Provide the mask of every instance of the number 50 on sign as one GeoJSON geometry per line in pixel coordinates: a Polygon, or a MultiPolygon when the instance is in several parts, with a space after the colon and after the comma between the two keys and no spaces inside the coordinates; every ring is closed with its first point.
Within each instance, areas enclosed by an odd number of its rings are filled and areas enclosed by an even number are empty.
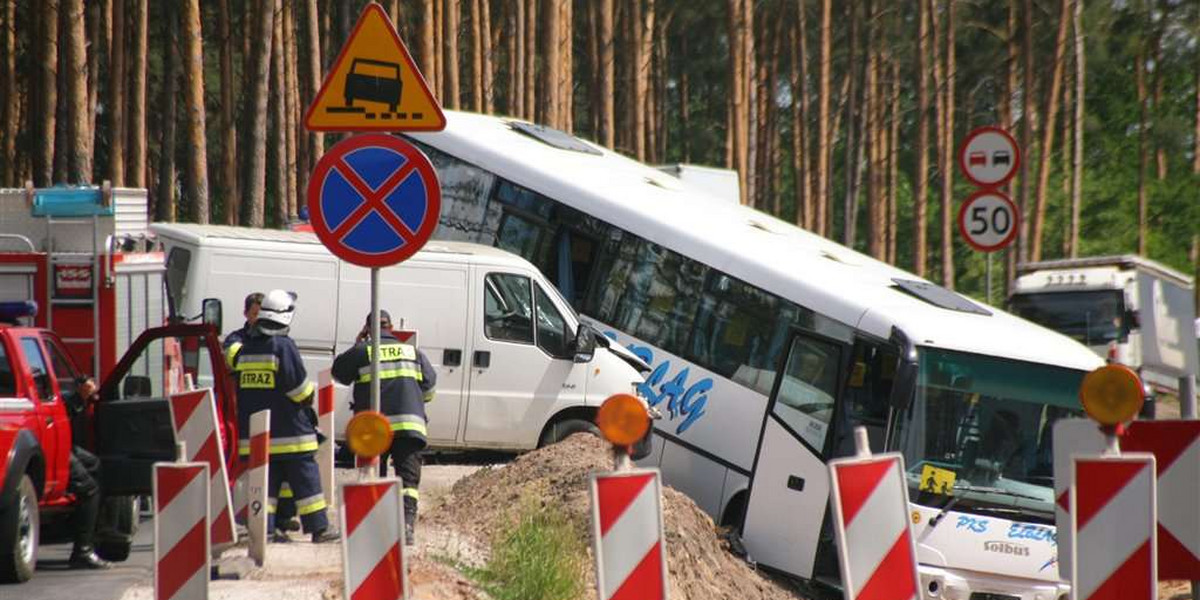
{"type": "Polygon", "coordinates": [[[969,245],[981,252],[992,252],[1000,250],[1011,244],[1018,234],[1020,216],[1015,204],[1002,192],[995,190],[981,190],[970,196],[960,207],[958,215],[958,225],[960,233],[969,245]]]}

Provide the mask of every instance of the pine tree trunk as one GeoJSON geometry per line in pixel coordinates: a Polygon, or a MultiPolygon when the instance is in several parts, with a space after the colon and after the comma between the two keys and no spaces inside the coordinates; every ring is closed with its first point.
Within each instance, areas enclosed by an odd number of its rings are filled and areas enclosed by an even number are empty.
{"type": "Polygon", "coordinates": [[[419,47],[419,68],[430,89],[436,94],[439,90],[435,64],[437,60],[436,48],[435,9],[434,5],[442,0],[422,0],[421,6],[422,10],[421,15],[419,47]]]}
{"type": "MultiPolygon", "coordinates": [[[[87,4],[85,8],[87,12],[87,43],[90,51],[85,50],[87,65],[87,111],[89,142],[93,157],[93,170],[97,130],[96,119],[98,104],[99,81],[101,70],[101,62],[105,54],[104,49],[106,43],[103,37],[104,33],[104,2],[93,2],[87,4]]],[[[4,10],[3,6],[6,2],[0,0],[0,13],[4,10]]],[[[0,126],[0,140],[3,140],[3,130],[0,126]]],[[[3,52],[3,42],[0,40],[0,52],[3,52]]],[[[0,14],[0,27],[5,20],[0,14]]],[[[3,73],[3,67],[0,67],[0,77],[3,73]]],[[[0,99],[5,95],[0,90],[0,99]]],[[[4,108],[0,105],[0,116],[4,108]]]]}
{"type": "Polygon", "coordinates": [[[472,111],[480,113],[484,112],[484,98],[485,88],[483,82],[483,50],[484,42],[481,24],[481,0],[468,0],[470,4],[469,17],[470,21],[471,57],[471,89],[472,111]]]}
{"type": "Polygon", "coordinates": [[[1060,0],[1059,22],[1055,43],[1053,69],[1042,129],[1042,138],[1039,156],[1037,191],[1031,237],[1030,260],[1035,262],[1041,260],[1045,219],[1047,207],[1052,154],[1055,139],[1056,123],[1063,78],[1067,32],[1071,17],[1070,0],[1060,0]]]}
{"type": "Polygon", "coordinates": [[[83,0],[63,0],[59,10],[64,11],[63,15],[66,28],[64,32],[66,76],[67,128],[68,182],[76,184],[90,183],[92,179],[92,159],[90,121],[87,100],[87,72],[86,27],[83,0]]]}
{"type": "Polygon", "coordinates": [[[112,30],[113,34],[111,47],[110,74],[108,111],[111,116],[109,136],[109,171],[108,176],[113,186],[123,186],[125,181],[125,49],[127,41],[125,30],[125,5],[128,0],[112,0],[112,30]]]}
{"type": "Polygon", "coordinates": [[[941,222],[942,226],[942,284],[949,289],[955,289],[955,273],[953,247],[954,199],[953,195],[954,151],[955,86],[957,73],[956,66],[956,16],[957,0],[947,0],[945,96],[944,135],[942,150],[944,154],[942,172],[941,222]]]}
{"type": "MultiPolygon", "coordinates": [[[[237,176],[236,106],[235,102],[233,60],[233,39],[232,34],[230,4],[233,0],[219,0],[219,13],[221,98],[221,137],[222,143],[220,173],[221,193],[224,212],[224,222],[229,225],[234,225],[237,221],[239,198],[237,176]]],[[[165,172],[160,169],[160,177],[165,176],[165,172]]],[[[172,161],[171,168],[175,168],[172,161]]]]}
{"type": "MultiPolygon", "coordinates": [[[[599,131],[600,144],[610,149],[615,147],[615,127],[614,98],[615,94],[614,73],[613,0],[598,0],[599,58],[599,131]]],[[[1197,114],[1200,115],[1200,107],[1197,114]]]]}
{"type": "Polygon", "coordinates": [[[271,170],[266,179],[270,189],[269,197],[274,199],[273,204],[268,203],[274,210],[271,219],[266,223],[273,221],[276,227],[284,227],[288,220],[289,193],[288,184],[287,149],[286,82],[283,37],[283,22],[281,5],[276,5],[272,21],[273,33],[271,39],[270,104],[270,125],[268,131],[271,138],[271,143],[268,149],[268,159],[271,165],[271,170]]]}
{"type": "Polygon", "coordinates": [[[913,178],[914,191],[913,224],[914,231],[913,240],[913,272],[919,277],[925,277],[928,260],[928,194],[929,172],[929,114],[930,110],[929,93],[929,56],[930,52],[929,5],[926,0],[918,0],[917,98],[917,119],[916,172],[913,178]]]}
{"type": "Polygon", "coordinates": [[[490,0],[477,0],[479,5],[481,49],[481,80],[483,99],[483,112],[491,114],[495,111],[494,68],[493,56],[494,48],[492,37],[490,0]]]}
{"type": "MultiPolygon", "coordinates": [[[[323,73],[322,66],[321,44],[318,7],[317,0],[307,0],[306,4],[304,32],[305,38],[305,44],[308,49],[308,68],[306,74],[306,104],[314,100],[320,88],[323,73]]],[[[307,135],[309,164],[304,168],[309,169],[324,155],[324,134],[319,132],[309,132],[307,135]]],[[[422,55],[422,74],[428,74],[428,64],[422,55]]]]}
{"type": "Polygon", "coordinates": [[[444,54],[445,94],[443,102],[447,109],[457,110],[459,106],[460,85],[459,74],[458,37],[460,8],[458,0],[445,0],[444,8],[444,54]]]}
{"type": "Polygon", "coordinates": [[[209,223],[209,195],[207,171],[204,88],[204,71],[202,37],[199,0],[185,0],[183,16],[183,37],[184,50],[182,54],[186,84],[184,96],[189,146],[188,163],[185,168],[185,177],[188,187],[188,199],[192,204],[191,214],[197,223],[205,224],[209,223]]]}
{"type": "Polygon", "coordinates": [[[807,61],[806,34],[806,7],[802,1],[796,5],[797,19],[793,24],[791,41],[789,45],[789,57],[792,121],[791,125],[792,143],[792,164],[794,184],[795,224],[811,231],[812,223],[812,212],[809,173],[809,159],[807,121],[807,104],[808,100],[806,71],[803,64],[807,61]]]}
{"type": "Polygon", "coordinates": [[[521,119],[524,113],[524,0],[517,0],[509,4],[509,10],[506,16],[511,22],[510,26],[514,34],[506,37],[509,80],[507,89],[508,114],[521,119]]]}
{"type": "Polygon", "coordinates": [[[1143,256],[1148,256],[1148,201],[1146,175],[1148,159],[1148,99],[1145,77],[1145,59],[1144,50],[1139,48],[1136,54],[1135,79],[1139,109],[1138,146],[1137,191],[1137,253],[1143,256]]]}
{"type": "Polygon", "coordinates": [[[130,70],[129,109],[127,124],[128,137],[127,144],[128,154],[126,180],[127,185],[140,188],[145,186],[146,166],[146,109],[148,0],[134,0],[131,24],[133,29],[129,37],[132,47],[130,70]]]}
{"type": "Polygon", "coordinates": [[[166,2],[163,6],[162,18],[164,22],[164,71],[159,105],[162,109],[162,121],[158,167],[158,181],[155,202],[157,221],[174,222],[176,218],[176,167],[175,162],[178,84],[178,67],[180,59],[178,45],[179,15],[175,4],[166,2]]]}
{"type": "Polygon", "coordinates": [[[891,62],[891,84],[890,131],[888,147],[889,154],[888,161],[888,213],[887,217],[888,243],[888,263],[895,265],[898,260],[898,235],[899,207],[898,203],[900,135],[901,109],[901,85],[899,61],[892,57],[891,62]]]}
{"type": "Polygon", "coordinates": [[[561,6],[560,25],[559,29],[562,49],[560,53],[562,64],[560,71],[563,77],[556,83],[560,88],[559,97],[560,119],[559,117],[560,128],[570,134],[574,129],[574,100],[573,96],[574,78],[574,54],[573,45],[574,21],[573,0],[561,0],[561,6]]]}
{"type": "Polygon", "coordinates": [[[859,0],[845,0],[848,14],[849,42],[846,48],[847,56],[846,77],[849,85],[846,112],[846,142],[843,148],[845,155],[843,172],[845,179],[845,185],[843,201],[843,220],[842,243],[850,248],[854,247],[857,224],[857,200],[858,190],[856,185],[861,141],[856,126],[860,117],[857,102],[859,91],[857,83],[858,71],[858,54],[860,42],[860,33],[857,7],[859,0]]]}
{"type": "Polygon", "coordinates": [[[829,231],[827,219],[830,174],[829,169],[829,161],[831,142],[828,124],[830,115],[830,85],[832,54],[832,0],[822,0],[822,13],[820,33],[821,39],[818,84],[819,85],[817,151],[817,178],[814,192],[816,203],[814,208],[815,216],[815,230],[818,235],[827,236],[829,231]]]}
{"type": "Polygon", "coordinates": [[[53,177],[58,85],[58,34],[59,6],[57,0],[47,0],[42,10],[35,11],[39,22],[39,35],[35,37],[38,48],[39,78],[37,109],[36,147],[34,154],[34,181],[36,186],[41,187],[52,185],[53,177]]]}
{"type": "Polygon", "coordinates": [[[1021,225],[1015,259],[1019,263],[1025,261],[1029,255],[1030,235],[1030,210],[1031,206],[1030,187],[1030,165],[1034,151],[1034,131],[1033,127],[1034,95],[1033,7],[1033,0],[1024,0],[1022,15],[1023,67],[1021,129],[1018,141],[1023,153],[1030,158],[1021,161],[1019,168],[1019,194],[1017,205],[1022,214],[1021,225]]]}
{"type": "Polygon", "coordinates": [[[264,223],[265,199],[267,115],[271,41],[273,33],[273,15],[280,0],[269,0],[256,9],[252,36],[251,69],[246,78],[248,84],[244,95],[245,101],[242,114],[245,120],[240,129],[243,142],[240,146],[243,150],[241,224],[252,227],[262,227],[264,223]]]}
{"type": "Polygon", "coordinates": [[[551,127],[560,128],[559,83],[561,65],[560,48],[560,13],[559,0],[546,0],[544,20],[545,50],[544,55],[545,59],[542,71],[542,86],[545,96],[540,106],[537,116],[538,121],[551,127]]]}
{"type": "MultiPolygon", "coordinates": [[[[283,3],[282,19],[282,58],[284,70],[283,89],[285,117],[284,121],[286,138],[287,212],[288,223],[296,217],[299,199],[305,193],[300,185],[300,177],[307,179],[307,169],[299,168],[298,158],[298,99],[296,94],[298,86],[296,67],[295,26],[293,2],[283,3]]],[[[392,9],[398,10],[397,5],[393,4],[392,9]]]]}
{"type": "Polygon", "coordinates": [[[68,101],[70,97],[68,75],[70,68],[67,64],[69,47],[65,40],[69,26],[64,5],[65,0],[58,0],[57,16],[58,20],[57,30],[59,37],[58,45],[57,84],[56,82],[57,93],[55,109],[55,130],[51,181],[55,183],[68,183],[68,151],[70,144],[68,126],[70,114],[68,107],[68,101]]]}
{"type": "Polygon", "coordinates": [[[536,119],[538,105],[537,100],[537,88],[536,67],[538,55],[538,0],[516,0],[525,3],[525,42],[524,57],[525,61],[524,74],[524,95],[525,99],[524,114],[525,118],[532,120],[536,119]]]}
{"type": "MultiPolygon", "coordinates": [[[[945,159],[950,153],[945,150],[949,136],[947,132],[945,81],[943,66],[942,27],[939,14],[940,0],[927,0],[929,4],[928,14],[930,21],[930,32],[932,68],[931,72],[933,88],[935,116],[935,149],[936,163],[939,180],[945,180],[949,166],[945,159]]],[[[940,243],[939,248],[939,254],[944,251],[945,243],[940,243]]]]}
{"type": "MultiPolygon", "coordinates": [[[[20,92],[17,85],[16,41],[15,30],[17,0],[3,0],[0,4],[3,26],[0,30],[0,64],[2,76],[0,80],[4,100],[0,110],[3,144],[0,154],[0,186],[19,186],[16,139],[19,131],[20,101],[20,92]]],[[[1197,113],[1200,115],[1200,105],[1197,113]]]]}
{"type": "MultiPolygon", "coordinates": [[[[1073,119],[1074,143],[1072,166],[1071,210],[1070,223],[1070,258],[1078,257],[1080,250],[1080,223],[1082,200],[1085,106],[1086,50],[1084,40],[1082,16],[1084,0],[1074,0],[1073,15],[1073,22],[1075,57],[1075,100],[1074,115],[1073,119]]],[[[1198,120],[1196,142],[1197,146],[1196,161],[1196,170],[1200,173],[1200,120],[1198,120]]],[[[1200,77],[1198,77],[1197,113],[1200,117],[1200,77]]]]}
{"type": "Polygon", "coordinates": [[[757,107],[758,97],[755,73],[757,68],[755,52],[755,21],[754,16],[755,0],[743,0],[743,12],[744,34],[742,40],[744,47],[741,57],[744,62],[742,84],[745,89],[744,94],[743,111],[739,118],[741,124],[739,144],[741,149],[739,161],[739,169],[746,183],[746,203],[753,203],[757,197],[757,137],[759,133],[757,107]]]}

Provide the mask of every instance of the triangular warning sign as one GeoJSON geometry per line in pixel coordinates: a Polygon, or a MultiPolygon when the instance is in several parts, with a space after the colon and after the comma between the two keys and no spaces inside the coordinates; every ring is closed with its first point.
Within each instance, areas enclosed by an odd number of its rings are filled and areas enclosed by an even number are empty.
{"type": "Polygon", "coordinates": [[[439,131],[445,128],[445,116],[389,19],[377,3],[368,3],[304,117],[306,129],[316,131],[439,131]]]}

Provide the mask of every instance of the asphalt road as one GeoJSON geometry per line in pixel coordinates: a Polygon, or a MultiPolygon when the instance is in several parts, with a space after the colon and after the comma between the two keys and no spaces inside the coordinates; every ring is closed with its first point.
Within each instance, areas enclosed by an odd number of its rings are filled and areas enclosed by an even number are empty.
{"type": "Polygon", "coordinates": [[[41,545],[39,549],[37,569],[33,579],[22,585],[0,585],[0,600],[119,600],[126,589],[136,583],[149,580],[152,576],[151,566],[153,561],[153,525],[151,520],[143,520],[136,536],[130,557],[126,562],[116,564],[113,569],[100,571],[70,570],[66,567],[72,544],[41,545]]]}

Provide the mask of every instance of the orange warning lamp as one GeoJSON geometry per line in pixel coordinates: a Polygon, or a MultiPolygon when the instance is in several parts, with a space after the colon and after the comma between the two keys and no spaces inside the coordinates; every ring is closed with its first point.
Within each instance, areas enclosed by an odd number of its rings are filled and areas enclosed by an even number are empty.
{"type": "Polygon", "coordinates": [[[650,417],[643,403],[637,398],[629,394],[620,393],[610,396],[602,405],[597,413],[596,422],[605,438],[611,443],[617,446],[629,446],[635,443],[645,435],[650,425],[650,417]]]}
{"type": "Polygon", "coordinates": [[[1085,376],[1081,384],[1079,395],[1085,411],[1089,417],[1104,426],[1113,426],[1130,421],[1139,413],[1144,401],[1144,394],[1142,382],[1136,373],[1128,367],[1118,364],[1110,364],[1096,369],[1085,376]]]}
{"type": "Polygon", "coordinates": [[[357,456],[364,458],[375,458],[390,448],[393,436],[387,417],[378,412],[372,411],[365,411],[357,414],[348,422],[346,429],[346,439],[352,452],[357,456]]]}

